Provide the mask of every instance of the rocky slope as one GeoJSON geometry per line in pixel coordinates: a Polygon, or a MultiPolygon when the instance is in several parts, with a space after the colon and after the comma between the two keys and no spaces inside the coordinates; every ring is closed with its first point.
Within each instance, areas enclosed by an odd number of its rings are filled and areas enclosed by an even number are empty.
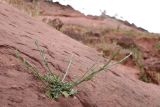
{"type": "Polygon", "coordinates": [[[69,74],[68,79],[77,78],[83,74],[89,67],[99,59],[99,63],[103,63],[106,59],[102,58],[96,50],[82,44],[76,41],[56,30],[43,23],[36,19],[30,17],[16,9],[4,3],[0,3],[0,99],[0,103],[2,107],[63,107],[129,107],[159,107],[160,105],[159,98],[160,100],[160,93],[159,86],[142,82],[138,80],[135,76],[136,70],[132,68],[126,67],[122,65],[118,65],[112,68],[108,71],[100,73],[92,80],[84,83],[76,87],[80,92],[73,98],[61,98],[57,101],[52,100],[46,97],[42,89],[42,84],[32,76],[32,74],[16,59],[15,54],[16,49],[20,51],[21,55],[31,62],[35,64],[39,69],[41,73],[45,73],[40,60],[39,54],[34,43],[35,39],[39,41],[41,47],[44,49],[50,64],[53,69],[55,73],[62,75],[68,63],[69,58],[72,53],[74,54],[74,60],[69,74]]]}
{"type": "Polygon", "coordinates": [[[72,8],[54,2],[44,2],[44,0],[40,0],[40,11],[45,10],[44,13],[46,13],[51,12],[46,10],[54,10],[51,15],[45,14],[40,14],[40,16],[36,17],[54,28],[55,28],[60,31],[74,39],[79,41],[91,47],[93,47],[99,51],[105,57],[107,57],[111,55],[113,51],[117,50],[115,49],[120,49],[121,51],[117,57],[116,56],[115,60],[118,60],[126,56],[126,55],[133,47],[137,49],[138,50],[136,54],[140,53],[139,57],[136,61],[134,57],[130,59],[124,63],[125,65],[135,67],[133,68],[138,68],[146,72],[138,77],[143,81],[158,84],[160,84],[159,73],[160,69],[160,65],[159,61],[160,57],[159,55],[160,49],[156,47],[160,44],[160,36],[157,34],[153,34],[142,28],[138,27],[133,23],[131,24],[127,21],[123,21],[107,15],[95,16],[85,16],[72,8]],[[58,15],[57,13],[62,13],[58,15]],[[73,15],[72,13],[74,13],[74,17],[73,15]],[[140,67],[141,65],[142,69],[140,67]],[[59,8],[56,7],[58,6],[59,8]],[[47,8],[49,7],[50,9],[47,8]],[[135,64],[138,63],[140,64],[135,64]]]}

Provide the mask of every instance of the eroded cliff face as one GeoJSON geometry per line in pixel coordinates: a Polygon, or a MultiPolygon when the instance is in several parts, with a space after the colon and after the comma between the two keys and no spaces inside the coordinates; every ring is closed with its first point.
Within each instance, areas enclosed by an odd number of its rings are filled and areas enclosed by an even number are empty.
{"type": "Polygon", "coordinates": [[[73,53],[74,55],[74,59],[69,74],[68,79],[72,79],[80,77],[98,58],[100,63],[102,63],[106,60],[99,56],[97,51],[82,44],[59,32],[45,24],[22,13],[16,9],[6,4],[0,3],[0,99],[0,103],[2,107],[9,107],[13,106],[18,107],[79,107],[140,107],[159,107],[160,105],[159,98],[160,100],[160,95],[159,86],[144,83],[135,78],[135,74],[136,70],[131,68],[120,65],[111,68],[109,71],[100,73],[92,80],[84,83],[76,87],[80,92],[73,98],[61,98],[57,101],[52,100],[46,97],[44,93],[43,87],[40,81],[36,80],[30,72],[16,59],[15,54],[15,49],[19,50],[20,54],[32,63],[36,65],[41,73],[45,73],[45,72],[42,66],[41,59],[34,43],[35,40],[38,40],[41,47],[44,49],[50,65],[54,72],[58,74],[63,75],[68,63],[70,55],[73,53]]]}

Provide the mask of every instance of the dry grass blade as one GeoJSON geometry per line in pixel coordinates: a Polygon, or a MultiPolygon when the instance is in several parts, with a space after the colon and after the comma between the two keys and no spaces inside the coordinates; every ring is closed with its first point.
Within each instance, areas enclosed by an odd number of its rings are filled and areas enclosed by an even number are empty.
{"type": "Polygon", "coordinates": [[[63,83],[69,71],[69,69],[71,65],[73,56],[73,55],[72,53],[70,60],[70,61],[67,67],[65,74],[62,79],[62,81],[63,83]]]}

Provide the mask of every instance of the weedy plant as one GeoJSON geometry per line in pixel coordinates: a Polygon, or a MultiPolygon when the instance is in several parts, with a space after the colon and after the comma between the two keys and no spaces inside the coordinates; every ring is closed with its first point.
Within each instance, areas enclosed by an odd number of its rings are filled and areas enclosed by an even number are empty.
{"type": "Polygon", "coordinates": [[[58,75],[52,72],[49,66],[48,62],[44,54],[44,50],[40,49],[40,47],[37,41],[35,43],[40,53],[41,59],[42,57],[42,62],[46,72],[48,72],[47,73],[43,75],[39,73],[39,71],[36,67],[36,66],[32,64],[28,61],[22,57],[20,55],[18,51],[16,51],[16,55],[19,60],[30,70],[31,70],[32,74],[41,81],[42,81],[46,88],[46,95],[51,98],[57,99],[58,97],[62,95],[66,97],[74,95],[76,92],[77,94],[77,90],[73,89],[73,88],[86,81],[90,80],[98,73],[102,71],[106,70],[110,67],[120,63],[127,59],[128,57],[132,55],[132,53],[131,53],[125,57],[121,60],[117,62],[113,63],[111,63],[112,59],[117,55],[118,51],[114,52],[112,56],[104,65],[100,66],[99,66],[96,64],[95,64],[89,69],[87,71],[83,76],[76,80],[66,81],[65,81],[67,74],[68,76],[69,69],[72,63],[72,60],[73,54],[70,60],[67,68],[63,77],[62,78],[58,75]]]}
{"type": "Polygon", "coordinates": [[[8,2],[9,4],[17,8],[22,11],[27,13],[31,16],[39,16],[40,12],[40,7],[39,0],[32,0],[30,2],[32,1],[32,4],[26,3],[25,0],[2,0],[8,2]]]}

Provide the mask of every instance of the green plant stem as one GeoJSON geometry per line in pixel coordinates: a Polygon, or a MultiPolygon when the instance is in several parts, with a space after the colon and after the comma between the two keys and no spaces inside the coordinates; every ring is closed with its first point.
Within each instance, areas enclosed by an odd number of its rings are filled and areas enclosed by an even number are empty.
{"type": "Polygon", "coordinates": [[[81,78],[74,82],[73,81],[73,86],[76,86],[80,84],[85,81],[87,81],[93,78],[93,76],[97,74],[99,72],[105,70],[103,69],[107,69],[106,68],[112,60],[113,58],[114,60],[114,57],[118,54],[119,50],[112,54],[112,57],[108,60],[106,64],[105,64],[97,70],[94,70],[92,69],[84,74],[81,78]]]}
{"type": "Polygon", "coordinates": [[[19,53],[16,49],[16,57],[22,62],[25,67],[26,65],[26,68],[30,69],[33,75],[37,78],[42,81],[45,86],[47,86],[47,85],[44,80],[43,80],[41,75],[39,73],[37,68],[26,60],[22,57],[19,56],[19,53]]]}
{"type": "Polygon", "coordinates": [[[47,60],[44,55],[44,50],[40,49],[38,42],[39,41],[35,41],[35,43],[37,47],[38,51],[39,49],[40,55],[42,58],[43,63],[44,67],[46,70],[47,71],[51,74],[53,74],[48,64],[47,60]]]}
{"type": "Polygon", "coordinates": [[[118,64],[123,62],[124,61],[132,55],[132,52],[130,52],[129,55],[128,55],[119,61],[114,63],[110,65],[107,66],[110,67],[111,67],[118,64]]]}

